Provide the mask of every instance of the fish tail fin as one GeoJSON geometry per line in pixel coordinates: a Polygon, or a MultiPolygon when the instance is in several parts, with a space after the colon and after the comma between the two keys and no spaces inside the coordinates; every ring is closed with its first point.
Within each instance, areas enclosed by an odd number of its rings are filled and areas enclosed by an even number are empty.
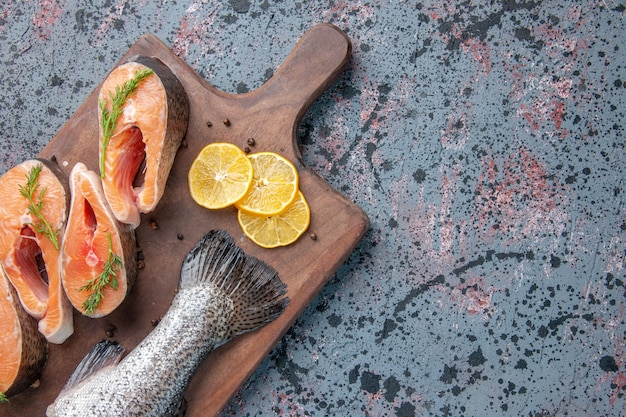
{"type": "Polygon", "coordinates": [[[94,345],[78,365],[59,394],[61,396],[68,391],[79,385],[84,381],[104,368],[115,365],[120,361],[125,349],[115,341],[104,340],[94,345]]]}
{"type": "Polygon", "coordinates": [[[188,254],[185,258],[181,272],[181,289],[205,282],[209,282],[218,288],[233,301],[234,313],[229,330],[228,339],[258,328],[276,319],[288,305],[289,300],[286,296],[286,286],[280,279],[276,270],[262,261],[244,253],[242,249],[237,246],[227,232],[221,230],[208,232],[188,254]]]}
{"type": "Polygon", "coordinates": [[[234,303],[235,316],[230,327],[230,333],[231,337],[253,330],[276,319],[282,313],[289,303],[289,298],[285,296],[286,292],[286,286],[280,279],[277,271],[259,259],[246,255],[243,261],[241,278],[237,279],[232,279],[225,281],[224,291],[229,294],[234,303]]]}

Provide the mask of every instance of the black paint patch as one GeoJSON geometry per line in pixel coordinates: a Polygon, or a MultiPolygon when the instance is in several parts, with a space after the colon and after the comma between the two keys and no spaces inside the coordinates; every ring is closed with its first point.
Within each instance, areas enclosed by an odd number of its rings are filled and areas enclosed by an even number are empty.
{"type": "Polygon", "coordinates": [[[487,359],[484,356],[481,347],[479,347],[476,351],[472,352],[469,357],[468,362],[470,366],[479,366],[486,362],[487,359]]]}
{"type": "Polygon", "coordinates": [[[400,390],[400,385],[398,380],[393,376],[391,376],[384,381],[383,386],[386,390],[385,395],[385,399],[389,402],[393,402],[397,395],[400,390]]]}
{"type": "Polygon", "coordinates": [[[397,324],[394,320],[388,319],[386,319],[384,324],[383,326],[383,330],[375,333],[377,337],[376,342],[377,344],[381,342],[385,339],[397,328],[397,324]]]}
{"type": "Polygon", "coordinates": [[[84,33],[88,31],[89,29],[88,25],[87,24],[85,14],[86,14],[85,9],[78,9],[75,13],[76,27],[79,31],[84,33]]]}
{"type": "Polygon", "coordinates": [[[540,326],[537,333],[539,337],[543,338],[547,337],[548,333],[548,330],[546,326],[542,325],[543,326],[540,326]]]}
{"type": "Polygon", "coordinates": [[[64,82],[64,80],[57,75],[56,74],[52,76],[50,81],[50,85],[54,87],[59,86],[61,86],[64,82]]]}
{"type": "Polygon", "coordinates": [[[293,361],[289,359],[286,353],[287,343],[284,339],[283,342],[275,349],[273,357],[277,369],[284,378],[294,387],[294,391],[298,393],[302,392],[302,380],[301,375],[309,374],[307,369],[298,365],[293,361]]]}
{"type": "Polygon", "coordinates": [[[370,162],[372,161],[372,157],[377,148],[376,144],[372,143],[373,142],[369,142],[366,144],[366,148],[365,151],[367,160],[370,162]]]}
{"type": "Polygon", "coordinates": [[[249,10],[251,4],[250,1],[246,0],[230,0],[229,2],[232,8],[238,13],[247,13],[249,10]]]}
{"type": "Polygon", "coordinates": [[[447,366],[449,365],[444,365],[444,369],[442,374],[439,380],[447,384],[452,384],[453,380],[457,380],[458,371],[455,365],[451,367],[447,366]]]}
{"type": "Polygon", "coordinates": [[[516,364],[514,368],[517,369],[527,369],[527,364],[526,360],[522,359],[519,359],[516,364]]]}
{"type": "Polygon", "coordinates": [[[367,392],[372,393],[377,393],[380,389],[380,381],[381,377],[375,374],[368,371],[364,371],[361,376],[361,389],[367,392]]]}
{"type": "Polygon", "coordinates": [[[568,320],[574,318],[574,315],[570,313],[570,314],[563,315],[555,319],[551,320],[550,321],[548,326],[552,331],[552,336],[556,335],[559,326],[563,324],[568,320]]]}
{"type": "Polygon", "coordinates": [[[378,101],[381,105],[387,102],[389,93],[392,91],[392,87],[388,84],[384,83],[386,84],[379,85],[378,88],[379,96],[378,101]]]}
{"type": "Polygon", "coordinates": [[[333,313],[328,318],[328,322],[331,327],[337,327],[342,322],[342,318],[339,316],[333,313]]]}
{"type": "Polygon", "coordinates": [[[239,82],[236,87],[236,90],[237,94],[241,94],[246,93],[250,91],[249,88],[246,83],[242,82],[239,82]]]}
{"type": "Polygon", "coordinates": [[[360,367],[361,366],[357,365],[349,372],[348,376],[348,380],[350,384],[352,384],[356,383],[357,380],[359,375],[360,367]]]}
{"type": "Polygon", "coordinates": [[[608,355],[604,355],[599,361],[599,365],[601,369],[605,372],[617,372],[619,369],[613,356],[608,355]]]}
{"type": "Polygon", "coordinates": [[[421,184],[425,179],[426,177],[426,173],[422,168],[418,169],[413,173],[413,177],[415,181],[419,184],[421,184]]]}
{"type": "Polygon", "coordinates": [[[417,415],[416,412],[416,408],[412,404],[405,402],[403,402],[399,407],[395,409],[397,417],[413,417],[417,415]]]}
{"type": "Polygon", "coordinates": [[[350,100],[355,97],[361,94],[361,91],[353,86],[354,85],[347,85],[342,88],[341,93],[343,98],[347,100],[350,100]]]}

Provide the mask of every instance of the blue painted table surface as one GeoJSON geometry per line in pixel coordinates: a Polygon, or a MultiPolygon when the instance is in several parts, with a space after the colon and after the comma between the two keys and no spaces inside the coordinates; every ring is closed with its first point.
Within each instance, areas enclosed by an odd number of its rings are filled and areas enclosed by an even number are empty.
{"type": "Polygon", "coordinates": [[[303,33],[317,23],[330,22],[346,32],[354,45],[350,66],[306,115],[298,132],[305,163],[367,212],[372,227],[359,246],[225,409],[223,416],[313,415],[380,416],[617,416],[626,414],[625,291],[626,208],[624,204],[625,180],[626,3],[621,0],[556,2],[524,1],[301,1],[134,1],[78,2],[59,0],[4,2],[0,6],[0,173],[41,150],[141,34],[154,33],[212,85],[229,93],[243,93],[257,88],[274,73],[303,33]]]}

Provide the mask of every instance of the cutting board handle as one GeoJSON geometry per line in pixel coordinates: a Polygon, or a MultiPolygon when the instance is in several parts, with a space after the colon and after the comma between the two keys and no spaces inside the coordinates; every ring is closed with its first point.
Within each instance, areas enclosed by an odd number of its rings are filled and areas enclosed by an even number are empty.
{"type": "Polygon", "coordinates": [[[295,123],[296,130],[303,116],[313,103],[324,91],[330,87],[346,67],[349,62],[352,48],[350,40],[344,32],[332,24],[319,24],[308,30],[300,39],[284,62],[273,76],[264,84],[255,91],[258,100],[279,104],[288,108],[295,123]]]}

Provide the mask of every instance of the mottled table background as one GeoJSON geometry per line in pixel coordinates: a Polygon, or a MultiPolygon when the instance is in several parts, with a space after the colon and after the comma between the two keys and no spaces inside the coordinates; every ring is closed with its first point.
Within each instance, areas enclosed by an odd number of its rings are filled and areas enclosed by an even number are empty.
{"type": "Polygon", "coordinates": [[[624,102],[626,87],[626,4],[622,1],[421,1],[224,1],[134,1],[78,2],[59,0],[1,2],[0,15],[0,173],[41,151],[139,35],[155,33],[212,85],[230,93],[253,91],[272,75],[305,30],[320,22],[331,22],[347,32],[353,43],[353,58],[347,70],[306,115],[299,132],[304,161],[368,213],[372,226],[365,239],[223,412],[224,416],[314,415],[377,416],[519,416],[625,415],[626,401],[625,251],[626,245],[624,102]]]}

